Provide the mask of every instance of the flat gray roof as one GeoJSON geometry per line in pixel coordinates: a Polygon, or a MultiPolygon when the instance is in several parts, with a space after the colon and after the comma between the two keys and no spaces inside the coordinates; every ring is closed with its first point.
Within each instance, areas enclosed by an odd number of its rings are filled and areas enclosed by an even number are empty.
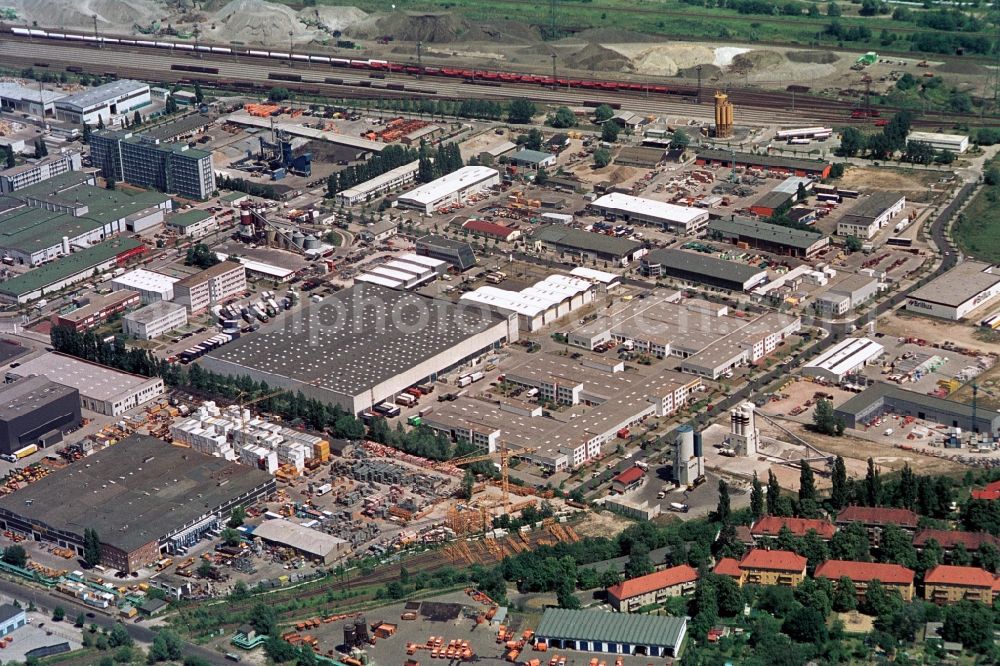
{"type": "Polygon", "coordinates": [[[846,212],[845,217],[851,216],[852,218],[873,220],[904,198],[904,195],[894,192],[881,191],[874,193],[866,198],[860,200],[846,212]]]}
{"type": "Polygon", "coordinates": [[[59,107],[72,106],[84,109],[122,95],[149,88],[148,84],[133,80],[123,79],[115,81],[71,95],[64,97],[57,102],[59,107]]]}
{"type": "Polygon", "coordinates": [[[535,632],[537,636],[548,639],[576,640],[634,645],[664,646],[674,649],[678,647],[686,632],[687,618],[623,613],[615,613],[597,610],[575,610],[547,608],[535,632]]]}
{"type": "Polygon", "coordinates": [[[996,267],[984,262],[965,260],[942,275],[932,280],[910,294],[910,298],[942,305],[957,307],[1000,282],[1000,272],[986,272],[989,268],[994,271],[996,267]]]}
{"type": "Polygon", "coordinates": [[[48,476],[0,499],[0,509],[24,518],[79,535],[87,528],[95,529],[102,542],[129,552],[152,541],[162,539],[227,503],[273,481],[272,477],[265,472],[185,448],[175,447],[151,436],[133,435],[115,445],[90,456],[86,460],[55,471],[48,476]]]}
{"type": "Polygon", "coordinates": [[[269,373],[344,395],[356,396],[406,370],[447,351],[474,335],[505,322],[505,318],[484,308],[460,306],[448,301],[396,290],[369,283],[359,283],[310,306],[311,319],[301,316],[277,318],[255,335],[245,336],[208,354],[210,358],[229,364],[235,375],[246,369],[269,373]]]}
{"type": "Polygon", "coordinates": [[[547,225],[537,228],[532,235],[533,240],[546,242],[579,250],[597,252],[623,257],[629,256],[642,247],[641,243],[629,240],[567,227],[563,225],[547,225]]]}
{"type": "Polygon", "coordinates": [[[289,546],[317,557],[326,558],[346,544],[345,540],[282,518],[266,520],[253,530],[253,537],[259,537],[267,541],[289,546]]]}
{"type": "Polygon", "coordinates": [[[644,262],[651,265],[659,264],[677,268],[691,273],[714,277],[734,282],[743,283],[763,272],[760,268],[723,259],[703,253],[688,252],[673,248],[665,248],[652,251],[643,258],[644,262]]]}
{"type": "Polygon", "coordinates": [[[71,387],[56,383],[42,376],[35,376],[23,378],[11,383],[0,385],[0,420],[8,421],[41,408],[63,397],[72,396],[78,400],[78,392],[71,387]]]}
{"type": "MultiPolygon", "coordinates": [[[[973,414],[972,406],[968,404],[907,390],[896,386],[881,382],[877,382],[864,391],[854,396],[838,407],[836,411],[855,415],[863,412],[876,401],[886,399],[891,400],[895,399],[926,407],[930,410],[942,412],[948,412],[971,419],[973,414]]],[[[1000,418],[1000,412],[978,406],[976,412],[979,419],[995,420],[1000,418]]]]}
{"type": "Polygon", "coordinates": [[[19,376],[38,375],[57,379],[61,382],[78,390],[86,396],[101,400],[113,400],[148,382],[152,379],[123,372],[101,365],[56,352],[51,352],[26,361],[9,373],[19,376]]]}
{"type": "Polygon", "coordinates": [[[176,310],[186,310],[185,306],[168,301],[156,301],[125,315],[124,318],[140,324],[148,324],[158,320],[176,310]]]}
{"type": "Polygon", "coordinates": [[[710,221],[708,225],[709,232],[715,231],[725,235],[737,235],[802,249],[808,249],[824,238],[822,233],[797,229],[755,220],[739,219],[728,220],[719,219],[710,221]]]}

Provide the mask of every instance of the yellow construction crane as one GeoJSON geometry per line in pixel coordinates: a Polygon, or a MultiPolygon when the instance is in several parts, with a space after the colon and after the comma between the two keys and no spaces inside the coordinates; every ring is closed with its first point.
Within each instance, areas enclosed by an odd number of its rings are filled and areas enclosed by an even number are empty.
{"type": "MultiPolygon", "coordinates": [[[[456,467],[483,461],[493,461],[499,457],[501,473],[502,503],[505,513],[510,513],[511,507],[509,496],[509,462],[511,454],[505,443],[501,442],[499,447],[495,452],[486,454],[476,454],[446,461],[447,463],[456,467]]],[[[520,449],[516,455],[523,455],[538,450],[534,448],[520,449]]]]}

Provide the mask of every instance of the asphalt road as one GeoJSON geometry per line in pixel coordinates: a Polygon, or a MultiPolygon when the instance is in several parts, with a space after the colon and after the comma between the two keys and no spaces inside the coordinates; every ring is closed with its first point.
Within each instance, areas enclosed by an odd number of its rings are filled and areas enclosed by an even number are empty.
{"type": "MultiPolygon", "coordinates": [[[[94,617],[87,617],[87,625],[96,624],[101,627],[111,629],[117,620],[63,595],[23,585],[0,577],[0,592],[24,602],[30,602],[43,611],[50,613],[58,605],[66,610],[67,621],[72,622],[79,612],[93,613],[94,617]]],[[[185,642],[184,655],[194,655],[205,659],[208,663],[223,666],[229,663],[222,654],[197,645],[185,642]]],[[[142,624],[136,624],[130,620],[123,623],[129,634],[136,642],[151,643],[156,633],[142,624]]]]}

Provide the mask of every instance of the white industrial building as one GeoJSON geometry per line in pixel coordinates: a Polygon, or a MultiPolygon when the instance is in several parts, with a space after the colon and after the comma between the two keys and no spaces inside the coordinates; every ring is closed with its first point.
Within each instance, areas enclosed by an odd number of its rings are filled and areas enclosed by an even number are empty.
{"type": "Polygon", "coordinates": [[[82,166],[82,157],[80,151],[66,150],[58,154],[47,156],[31,162],[0,171],[0,194],[10,193],[47,180],[51,178],[70,171],[79,171],[82,166]]]}
{"type": "Polygon", "coordinates": [[[984,262],[965,260],[944,274],[927,283],[910,294],[905,309],[950,320],[961,320],[974,310],[996,298],[1000,293],[1000,268],[984,262]]]}
{"type": "Polygon", "coordinates": [[[569,275],[590,281],[598,286],[600,291],[606,292],[614,290],[621,286],[621,276],[617,274],[581,266],[573,268],[569,275]]]}
{"type": "Polygon", "coordinates": [[[157,301],[127,314],[123,318],[123,332],[128,337],[145,340],[152,340],[167,332],[179,329],[187,324],[187,312],[184,306],[166,301],[157,301]]]}
{"type": "Polygon", "coordinates": [[[408,259],[414,257],[422,260],[427,258],[409,254],[371,268],[354,278],[359,281],[367,282],[396,289],[414,289],[437,278],[446,266],[445,262],[438,260],[430,259],[431,265],[426,262],[415,262],[408,259]]]}
{"type": "Polygon", "coordinates": [[[115,118],[132,113],[136,110],[147,106],[151,103],[150,88],[148,84],[131,80],[118,80],[71,95],[60,98],[54,103],[57,119],[77,124],[98,125],[101,119],[105,125],[112,125],[115,118]]]}
{"type": "Polygon", "coordinates": [[[596,290],[593,282],[585,279],[556,274],[549,276],[530,287],[517,292],[490,286],[484,286],[462,295],[460,300],[464,304],[477,304],[507,316],[517,313],[519,330],[535,331],[551,323],[592,302],[596,290]]]}
{"type": "Polygon", "coordinates": [[[946,150],[953,153],[958,154],[968,151],[969,141],[968,135],[949,134],[917,131],[911,131],[907,137],[907,142],[923,143],[928,145],[935,150],[946,150]]]}
{"type": "Polygon", "coordinates": [[[398,205],[416,209],[428,214],[443,206],[464,202],[468,196],[499,186],[500,176],[498,171],[489,167],[475,166],[466,166],[421,186],[397,198],[398,205]]]}
{"type": "Polygon", "coordinates": [[[336,198],[338,203],[350,206],[372,200],[381,195],[414,182],[419,168],[419,160],[390,170],[380,175],[337,193],[336,198]]]}
{"type": "Polygon", "coordinates": [[[675,233],[694,234],[705,228],[709,219],[709,211],[700,208],[681,206],[620,193],[611,193],[596,199],[589,206],[607,217],[629,221],[653,224],[675,233]]]}
{"type": "Polygon", "coordinates": [[[146,305],[160,301],[168,301],[174,299],[174,285],[179,279],[146,269],[138,269],[113,278],[111,285],[113,290],[129,289],[140,292],[141,302],[146,305]]]}
{"type": "Polygon", "coordinates": [[[46,90],[40,90],[36,87],[29,87],[13,82],[0,82],[0,110],[7,111],[25,112],[38,117],[55,115],[55,102],[65,97],[65,93],[46,90]]]}
{"type": "Polygon", "coordinates": [[[9,370],[6,376],[7,380],[34,375],[44,376],[51,380],[79,390],[82,408],[109,416],[118,416],[129,410],[143,405],[162,396],[164,392],[164,381],[158,377],[149,378],[118,371],[108,367],[59,353],[51,352],[24,362],[15,369],[9,370]]]}
{"type": "Polygon", "coordinates": [[[246,290],[246,269],[242,263],[226,260],[192,275],[186,277],[174,283],[174,301],[185,306],[190,314],[201,312],[211,305],[241,294],[246,290]]]}
{"type": "Polygon", "coordinates": [[[885,353],[885,348],[880,344],[870,339],[863,338],[848,338],[835,345],[816,358],[804,365],[802,375],[813,377],[837,384],[841,383],[846,376],[853,374],[880,357],[885,353]]]}
{"type": "Polygon", "coordinates": [[[883,191],[875,193],[861,200],[848,210],[838,222],[837,235],[844,236],[855,236],[864,240],[870,240],[882,229],[886,227],[896,216],[904,210],[906,201],[904,196],[897,193],[883,191]]]}

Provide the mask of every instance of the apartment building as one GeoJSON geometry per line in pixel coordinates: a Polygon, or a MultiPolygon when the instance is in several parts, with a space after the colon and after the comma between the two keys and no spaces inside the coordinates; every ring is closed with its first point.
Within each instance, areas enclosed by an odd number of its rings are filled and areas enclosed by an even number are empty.
{"type": "Polygon", "coordinates": [[[721,558],[713,572],[719,575],[725,575],[733,578],[742,586],[747,584],[756,585],[778,585],[795,587],[805,578],[807,559],[793,552],[781,550],[766,550],[757,548],[750,551],[739,561],[732,558],[721,558]]]}
{"type": "Polygon", "coordinates": [[[213,304],[242,293],[246,288],[246,270],[242,264],[231,261],[224,261],[209,268],[180,280],[174,284],[174,302],[185,306],[190,315],[203,311],[213,304]]]}
{"type": "Polygon", "coordinates": [[[90,142],[92,161],[105,178],[112,178],[142,187],[150,188],[191,198],[204,200],[211,196],[216,187],[211,153],[193,148],[184,143],[162,143],[156,138],[143,134],[135,135],[130,132],[104,130],[92,133],[90,142]]]}
{"type": "Polygon", "coordinates": [[[853,522],[861,523],[868,533],[871,547],[876,549],[880,544],[882,531],[884,527],[891,524],[896,526],[912,535],[916,532],[918,525],[918,516],[913,512],[907,509],[884,507],[872,507],[850,506],[841,510],[835,521],[838,528],[842,529],[853,522]]]}
{"type": "Polygon", "coordinates": [[[908,568],[895,564],[836,560],[829,560],[816,567],[815,578],[826,577],[835,584],[842,578],[848,578],[854,584],[858,600],[863,599],[872,581],[878,580],[887,591],[897,591],[904,602],[911,602],[914,596],[914,582],[915,572],[908,568]]]}
{"type": "Polygon", "coordinates": [[[152,340],[167,332],[179,329],[185,325],[188,321],[186,308],[182,305],[165,301],[157,301],[126,315],[123,319],[123,331],[127,337],[145,340],[152,340]]]}
{"type": "Polygon", "coordinates": [[[964,566],[939,565],[925,573],[924,584],[924,599],[939,605],[948,605],[965,599],[992,605],[995,592],[1000,594],[1000,581],[991,573],[981,568],[964,566]]]}
{"type": "Polygon", "coordinates": [[[55,325],[69,327],[78,332],[82,332],[96,327],[115,316],[139,306],[140,302],[140,293],[130,290],[120,290],[105,294],[97,294],[84,298],[75,300],[77,308],[72,311],[53,315],[52,321],[55,325]]]}
{"type": "Polygon", "coordinates": [[[750,529],[751,536],[756,540],[774,538],[778,537],[783,529],[787,529],[793,536],[804,537],[810,532],[815,532],[823,541],[829,541],[835,534],[836,528],[833,524],[825,520],[772,516],[766,516],[753,523],[750,529]]]}
{"type": "Polygon", "coordinates": [[[55,155],[47,156],[35,161],[0,171],[0,194],[7,194],[36,184],[70,171],[79,171],[82,167],[81,153],[76,151],[68,151],[55,155]]]}
{"type": "Polygon", "coordinates": [[[697,570],[686,564],[669,568],[643,576],[627,580],[608,588],[607,593],[609,602],[617,612],[630,613],[650,604],[661,603],[672,597],[685,596],[694,592],[699,576],[697,570]]]}

